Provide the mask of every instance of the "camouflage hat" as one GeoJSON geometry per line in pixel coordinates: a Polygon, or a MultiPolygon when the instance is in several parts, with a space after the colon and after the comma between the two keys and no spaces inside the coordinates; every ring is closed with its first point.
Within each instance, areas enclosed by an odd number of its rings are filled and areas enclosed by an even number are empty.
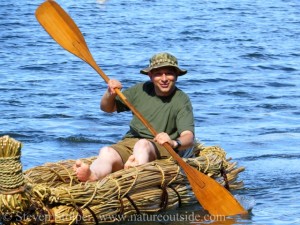
{"type": "Polygon", "coordinates": [[[163,67],[173,67],[178,71],[178,75],[180,76],[186,74],[187,72],[187,70],[180,69],[178,66],[178,62],[176,57],[168,53],[162,52],[164,53],[159,53],[154,55],[150,60],[150,62],[149,67],[146,68],[140,71],[140,73],[147,75],[150,70],[163,67]]]}

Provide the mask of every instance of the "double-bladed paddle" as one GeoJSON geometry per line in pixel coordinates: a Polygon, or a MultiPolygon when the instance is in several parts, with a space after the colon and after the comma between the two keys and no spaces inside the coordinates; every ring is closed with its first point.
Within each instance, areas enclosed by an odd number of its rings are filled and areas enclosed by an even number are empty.
{"type": "MultiPolygon", "coordinates": [[[[91,54],[81,32],[75,23],[67,13],[61,8],[59,4],[52,0],[48,0],[41,4],[37,9],[35,14],[38,21],[54,40],[66,50],[78,57],[87,63],[108,83],[109,79],[96,63],[91,54]]],[[[232,196],[230,192],[213,179],[202,173],[196,169],[190,166],[185,162],[182,159],[172,148],[167,142],[163,145],[178,163],[184,171],[188,179],[197,199],[204,209],[213,215],[220,215],[227,216],[247,213],[247,212],[236,199],[232,196]]],[[[152,133],[155,137],[157,133],[151,125],[135,108],[126,98],[119,89],[115,89],[117,94],[130,109],[152,133]]]]}

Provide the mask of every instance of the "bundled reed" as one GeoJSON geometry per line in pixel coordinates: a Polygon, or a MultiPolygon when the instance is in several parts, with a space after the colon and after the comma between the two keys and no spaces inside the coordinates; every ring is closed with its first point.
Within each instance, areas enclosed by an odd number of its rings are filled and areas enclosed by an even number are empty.
{"type": "MultiPolygon", "coordinates": [[[[73,224],[77,223],[88,224],[96,224],[106,222],[111,222],[125,220],[132,216],[144,214],[150,214],[176,208],[180,206],[197,202],[186,176],[179,166],[170,158],[168,159],[158,160],[136,167],[125,170],[121,170],[109,175],[100,181],[83,183],[78,181],[73,170],[74,160],[68,160],[52,163],[47,163],[43,165],[32,168],[24,172],[24,181],[30,189],[31,201],[36,203],[31,205],[35,207],[34,216],[23,217],[21,224],[29,224],[33,223],[48,224],[73,224]]],[[[217,146],[205,147],[197,142],[194,149],[197,157],[184,159],[187,163],[215,179],[224,186],[228,186],[233,190],[243,188],[243,183],[237,180],[237,175],[245,169],[243,167],[237,168],[237,164],[229,161],[232,159],[226,159],[226,154],[224,150],[217,146]]],[[[81,159],[90,164],[96,157],[81,159]]]]}
{"type": "Polygon", "coordinates": [[[32,204],[30,200],[31,196],[30,187],[26,186],[24,177],[22,171],[22,166],[20,161],[22,144],[11,137],[7,136],[0,137],[0,215],[7,215],[14,216],[20,213],[26,212],[32,204]]]}

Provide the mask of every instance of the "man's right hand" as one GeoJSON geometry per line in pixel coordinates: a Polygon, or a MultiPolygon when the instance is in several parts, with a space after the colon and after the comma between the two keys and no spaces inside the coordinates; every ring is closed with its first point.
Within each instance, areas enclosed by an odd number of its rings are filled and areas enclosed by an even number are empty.
{"type": "Polygon", "coordinates": [[[116,106],[115,101],[116,93],[115,89],[117,88],[121,90],[122,88],[122,84],[117,80],[109,80],[108,83],[108,88],[104,95],[103,96],[100,103],[100,107],[102,111],[106,112],[111,113],[116,111],[116,106]]]}
{"type": "Polygon", "coordinates": [[[110,95],[116,95],[115,88],[118,88],[120,90],[122,89],[122,85],[120,81],[116,80],[109,80],[108,83],[108,93],[110,93],[110,95]]]}

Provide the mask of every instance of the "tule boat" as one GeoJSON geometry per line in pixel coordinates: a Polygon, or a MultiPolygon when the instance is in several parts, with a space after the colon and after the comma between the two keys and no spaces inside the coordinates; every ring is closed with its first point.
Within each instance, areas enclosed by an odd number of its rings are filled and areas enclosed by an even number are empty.
{"type": "MultiPolygon", "coordinates": [[[[0,224],[34,224],[97,224],[138,219],[143,215],[153,215],[197,203],[195,196],[184,173],[172,158],[154,161],[137,167],[118,171],[109,175],[100,181],[90,182],[80,182],[76,177],[72,168],[76,160],[65,160],[57,162],[51,162],[23,171],[20,160],[22,143],[6,135],[0,138],[0,224]]],[[[244,167],[238,167],[236,162],[232,162],[230,158],[226,158],[226,152],[218,146],[204,146],[197,141],[189,153],[189,158],[183,158],[188,164],[209,176],[231,191],[243,188],[243,182],[238,180],[239,173],[244,171],[244,167]]],[[[81,159],[87,163],[91,163],[97,156],[81,159]]]]}

